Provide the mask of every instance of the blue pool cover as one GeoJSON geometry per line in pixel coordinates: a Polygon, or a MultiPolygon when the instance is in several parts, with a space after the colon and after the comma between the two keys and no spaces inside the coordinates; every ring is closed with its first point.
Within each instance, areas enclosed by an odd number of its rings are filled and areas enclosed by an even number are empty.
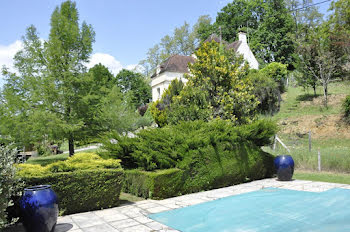
{"type": "Polygon", "coordinates": [[[220,199],[196,205],[155,214],[151,214],[150,218],[178,230],[185,232],[214,232],[218,231],[231,232],[350,232],[350,190],[338,188],[319,193],[272,188],[266,188],[261,190],[220,199]]]}

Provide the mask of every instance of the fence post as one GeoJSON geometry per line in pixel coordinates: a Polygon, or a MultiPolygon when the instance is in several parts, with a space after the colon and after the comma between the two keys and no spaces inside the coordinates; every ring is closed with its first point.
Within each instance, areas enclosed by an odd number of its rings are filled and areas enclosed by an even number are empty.
{"type": "Polygon", "coordinates": [[[273,150],[275,151],[276,147],[276,144],[277,140],[276,139],[277,135],[274,136],[273,150]]]}
{"type": "Polygon", "coordinates": [[[311,152],[311,131],[309,131],[309,152],[311,152]]]}
{"type": "Polygon", "coordinates": [[[319,149],[318,152],[318,171],[321,171],[321,157],[319,149]]]}

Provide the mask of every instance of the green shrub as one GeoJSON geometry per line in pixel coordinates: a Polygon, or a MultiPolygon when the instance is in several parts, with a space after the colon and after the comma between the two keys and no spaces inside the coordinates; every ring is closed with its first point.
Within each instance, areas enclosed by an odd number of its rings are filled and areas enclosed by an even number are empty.
{"type": "Polygon", "coordinates": [[[105,208],[113,207],[118,205],[119,197],[124,178],[124,171],[121,169],[98,169],[96,170],[84,170],[69,172],[52,173],[43,175],[34,176],[21,176],[25,182],[27,186],[30,186],[46,184],[50,184],[57,195],[59,200],[59,204],[60,214],[69,214],[88,211],[105,208]]]}
{"type": "Polygon", "coordinates": [[[140,197],[156,199],[162,199],[189,193],[218,188],[253,180],[271,177],[273,173],[273,156],[262,151],[254,145],[249,144],[235,146],[235,152],[222,152],[216,156],[206,155],[205,151],[192,152],[192,156],[183,162],[178,169],[159,170],[150,172],[139,170],[125,170],[125,182],[123,191],[140,197]]]}
{"type": "Polygon", "coordinates": [[[19,189],[22,187],[18,179],[15,175],[16,168],[13,166],[17,153],[17,151],[10,148],[11,147],[6,147],[0,146],[0,205],[0,229],[1,229],[15,222],[17,218],[9,219],[7,213],[7,209],[13,205],[13,198],[19,197],[19,189]]]}
{"type": "Polygon", "coordinates": [[[101,141],[103,145],[101,151],[98,153],[102,158],[107,159],[113,158],[114,159],[120,159],[122,163],[121,163],[123,167],[129,169],[133,168],[137,168],[137,164],[136,161],[132,155],[136,148],[135,146],[137,141],[133,138],[130,138],[126,136],[121,136],[116,132],[111,132],[103,137],[101,141]]]}
{"type": "Polygon", "coordinates": [[[18,170],[17,175],[23,179],[27,186],[46,184],[50,184],[58,196],[59,200],[59,207],[62,214],[68,214],[93,210],[115,206],[117,205],[124,178],[124,171],[121,169],[120,160],[110,159],[106,160],[93,153],[78,153],[64,161],[59,161],[45,166],[29,164],[20,164],[16,166],[18,170]]]}
{"type": "MultiPolygon", "coordinates": [[[[163,128],[146,130],[140,132],[135,139],[131,139],[133,148],[129,154],[134,160],[138,167],[144,170],[135,170],[127,171],[126,178],[125,191],[142,197],[163,198],[176,195],[222,187],[244,182],[245,181],[270,177],[273,173],[273,158],[270,154],[263,152],[259,146],[267,145],[277,129],[275,124],[270,121],[258,121],[253,124],[235,127],[231,122],[220,120],[214,120],[207,123],[202,121],[194,121],[182,122],[175,126],[167,126],[163,128]],[[177,168],[164,171],[156,169],[167,169],[170,168],[177,168]]],[[[123,141],[119,141],[115,146],[124,146],[123,141]]],[[[119,158],[118,153],[114,155],[119,158]]]]}
{"type": "Polygon", "coordinates": [[[342,106],[343,106],[344,116],[345,121],[350,124],[350,95],[348,95],[345,99],[342,106]]]}
{"type": "Polygon", "coordinates": [[[260,72],[256,70],[251,70],[249,73],[249,78],[252,82],[254,87],[253,91],[255,96],[258,98],[259,102],[257,109],[260,114],[271,115],[278,112],[280,108],[280,104],[281,98],[280,94],[279,85],[273,78],[264,74],[260,70],[260,72]]]}
{"type": "Polygon", "coordinates": [[[147,130],[143,130],[138,133],[136,138],[131,138],[121,137],[117,135],[112,138],[112,141],[119,141],[112,144],[110,138],[103,148],[107,150],[104,154],[104,156],[109,153],[109,157],[121,159],[123,167],[128,168],[134,168],[138,167],[148,171],[159,169],[177,168],[184,159],[189,159],[196,152],[206,152],[214,157],[218,148],[231,151],[235,149],[234,145],[246,143],[259,146],[263,146],[270,143],[270,138],[275,134],[277,129],[275,124],[269,121],[258,121],[250,125],[236,126],[231,122],[220,120],[214,120],[207,123],[202,121],[192,121],[182,122],[177,125],[169,125],[163,128],[156,128],[147,130]]]}
{"type": "Polygon", "coordinates": [[[183,181],[183,175],[184,171],[179,169],[168,169],[164,170],[158,170],[153,172],[149,172],[140,170],[125,170],[125,182],[123,187],[123,191],[137,196],[145,198],[162,199],[170,197],[179,195],[182,193],[183,181]]]}
{"type": "Polygon", "coordinates": [[[96,154],[92,153],[78,153],[64,161],[58,161],[47,165],[43,167],[43,166],[36,164],[21,164],[17,165],[18,169],[18,174],[22,176],[31,176],[44,175],[52,173],[63,172],[69,172],[81,170],[88,170],[101,169],[99,168],[106,169],[121,169],[120,160],[112,159],[103,159],[96,154]]]}
{"type": "Polygon", "coordinates": [[[267,76],[272,78],[278,83],[280,92],[282,93],[286,91],[285,86],[285,82],[287,78],[288,71],[287,70],[287,66],[288,65],[277,62],[274,62],[270,63],[262,69],[259,71],[263,74],[267,76]]]}

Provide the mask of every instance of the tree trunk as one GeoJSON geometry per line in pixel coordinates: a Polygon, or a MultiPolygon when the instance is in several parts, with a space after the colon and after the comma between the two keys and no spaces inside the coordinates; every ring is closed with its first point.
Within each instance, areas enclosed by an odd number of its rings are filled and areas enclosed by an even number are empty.
{"type": "Polygon", "coordinates": [[[69,146],[69,156],[73,156],[74,154],[74,140],[72,135],[70,135],[68,140],[69,146]]]}
{"type": "Polygon", "coordinates": [[[316,96],[317,95],[316,90],[316,85],[314,83],[313,88],[314,92],[314,96],[316,96]]]}
{"type": "Polygon", "coordinates": [[[324,106],[327,107],[328,99],[328,86],[325,82],[323,85],[324,93],[324,106]]]}

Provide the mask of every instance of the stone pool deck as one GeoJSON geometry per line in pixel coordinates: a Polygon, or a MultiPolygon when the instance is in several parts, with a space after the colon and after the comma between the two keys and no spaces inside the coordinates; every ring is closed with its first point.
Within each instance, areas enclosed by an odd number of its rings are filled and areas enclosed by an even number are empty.
{"type": "MultiPolygon", "coordinates": [[[[137,232],[164,231],[173,232],[178,231],[152,220],[147,217],[148,214],[156,213],[197,204],[239,194],[255,191],[265,188],[272,187],[303,191],[322,192],[334,188],[341,188],[350,189],[350,185],[331,183],[296,180],[285,182],[278,181],[274,178],[270,178],[251,182],[213,190],[160,200],[146,200],[118,207],[113,208],[70,215],[59,217],[57,226],[54,232],[137,232]]],[[[15,231],[25,231],[18,227],[15,231]]]]}

